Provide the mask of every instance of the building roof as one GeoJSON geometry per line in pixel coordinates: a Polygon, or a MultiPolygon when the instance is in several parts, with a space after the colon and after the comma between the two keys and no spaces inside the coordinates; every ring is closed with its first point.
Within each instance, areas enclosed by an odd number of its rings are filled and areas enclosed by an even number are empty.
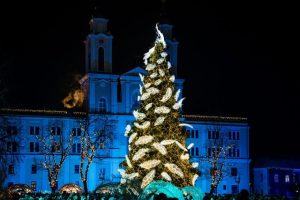
{"type": "Polygon", "coordinates": [[[56,110],[42,109],[33,109],[15,108],[0,108],[0,114],[13,115],[26,115],[51,116],[61,116],[78,117],[82,117],[86,116],[86,112],[71,111],[63,110],[65,111],[59,110],[61,111],[56,110]]]}
{"type": "Polygon", "coordinates": [[[184,120],[191,121],[208,121],[231,122],[241,122],[245,123],[247,122],[247,118],[243,117],[238,117],[226,116],[208,115],[188,115],[189,114],[181,116],[186,119],[184,120]]]}
{"type": "MultiPolygon", "coordinates": [[[[80,117],[84,117],[88,114],[85,112],[80,111],[62,110],[41,109],[35,109],[15,108],[0,108],[0,116],[1,114],[8,115],[37,115],[42,116],[40,115],[47,116],[61,116],[80,117]]],[[[241,122],[245,123],[247,122],[247,118],[243,117],[232,117],[226,116],[206,115],[182,115],[182,119],[183,118],[187,121],[203,121],[224,122],[241,122]]]]}

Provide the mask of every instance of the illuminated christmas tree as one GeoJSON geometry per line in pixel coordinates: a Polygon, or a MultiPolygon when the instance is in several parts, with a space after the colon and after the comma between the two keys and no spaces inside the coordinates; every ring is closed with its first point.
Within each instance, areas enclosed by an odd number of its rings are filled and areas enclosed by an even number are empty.
{"type": "Polygon", "coordinates": [[[140,104],[139,108],[133,112],[135,120],[131,125],[127,125],[125,135],[129,137],[129,153],[122,165],[126,168],[118,170],[122,176],[121,183],[129,185],[132,190],[137,194],[139,190],[144,189],[150,182],[161,180],[171,183],[180,188],[194,185],[198,175],[197,167],[198,163],[190,163],[189,149],[194,145],[186,146],[186,136],[184,126],[191,126],[180,121],[180,111],[184,98],[179,99],[180,94],[180,90],[175,91],[174,82],[176,77],[170,73],[171,63],[167,60],[166,45],[163,34],[159,31],[156,25],[157,37],[153,47],[144,55],[145,70],[149,73],[145,76],[140,74],[141,82],[139,98],[140,104]]]}

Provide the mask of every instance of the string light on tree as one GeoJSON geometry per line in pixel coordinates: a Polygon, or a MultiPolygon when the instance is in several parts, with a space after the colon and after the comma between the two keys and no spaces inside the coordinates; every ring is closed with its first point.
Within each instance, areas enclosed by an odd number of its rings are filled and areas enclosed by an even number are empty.
{"type": "Polygon", "coordinates": [[[162,180],[170,182],[178,187],[193,186],[198,176],[198,172],[194,164],[189,161],[190,157],[185,143],[186,137],[184,130],[184,126],[192,127],[190,125],[180,122],[180,109],[183,104],[184,97],[179,100],[180,89],[176,91],[174,86],[175,76],[171,74],[170,70],[171,66],[170,62],[167,60],[166,43],[163,35],[156,25],[157,36],[154,45],[144,56],[144,60],[145,68],[148,73],[147,75],[139,75],[142,83],[140,90],[140,107],[133,112],[135,119],[131,126],[127,125],[125,133],[129,137],[130,151],[122,165],[126,170],[120,172],[122,179],[122,183],[127,185],[136,191],[140,191],[153,181],[158,180],[162,180]],[[138,174],[138,176],[132,176],[130,181],[127,174],[138,174]],[[131,183],[135,180],[135,184],[131,183]]]}

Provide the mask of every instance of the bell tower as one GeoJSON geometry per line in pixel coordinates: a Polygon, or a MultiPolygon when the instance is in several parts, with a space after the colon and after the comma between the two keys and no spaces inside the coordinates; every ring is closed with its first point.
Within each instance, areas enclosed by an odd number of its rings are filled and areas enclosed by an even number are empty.
{"type": "Polygon", "coordinates": [[[113,38],[107,30],[107,26],[108,20],[104,18],[93,18],[89,21],[90,29],[90,33],[87,37],[85,41],[85,63],[86,73],[112,73],[112,40],[113,38]]]}

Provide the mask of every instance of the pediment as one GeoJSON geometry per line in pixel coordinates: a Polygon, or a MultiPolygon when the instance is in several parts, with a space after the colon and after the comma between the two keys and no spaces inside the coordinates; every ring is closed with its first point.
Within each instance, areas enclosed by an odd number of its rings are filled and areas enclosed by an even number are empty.
{"type": "Polygon", "coordinates": [[[139,67],[136,67],[129,71],[121,75],[122,76],[139,76],[139,74],[146,75],[147,73],[148,72],[144,69],[138,66],[139,67]]]}

